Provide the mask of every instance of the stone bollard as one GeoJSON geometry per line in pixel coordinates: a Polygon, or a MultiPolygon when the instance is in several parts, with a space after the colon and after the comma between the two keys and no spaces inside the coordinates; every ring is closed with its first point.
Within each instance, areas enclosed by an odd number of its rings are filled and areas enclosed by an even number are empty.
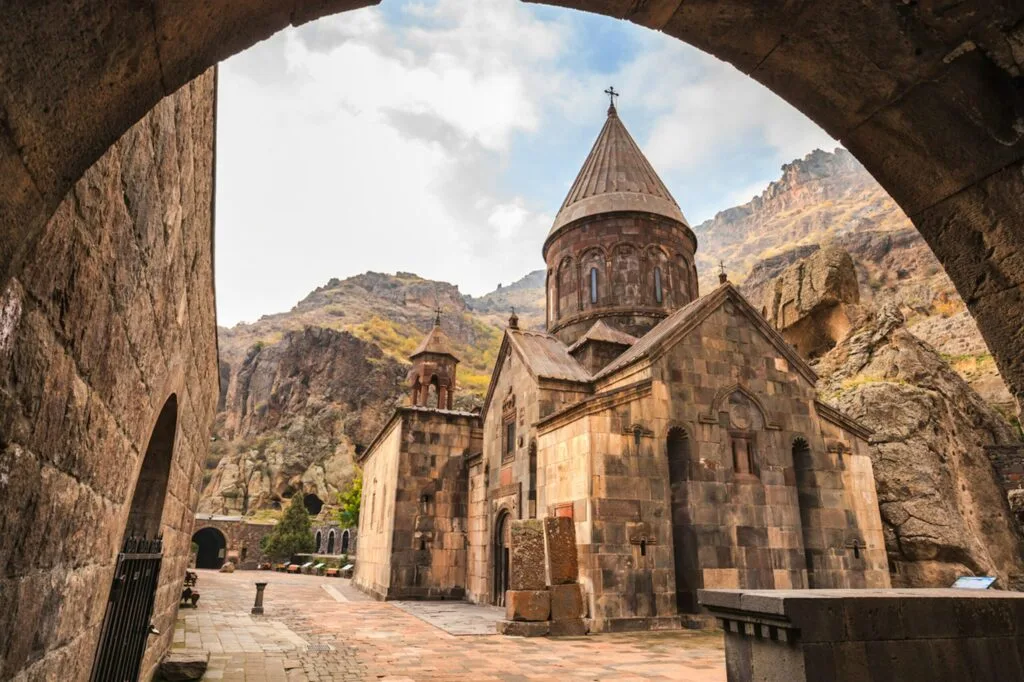
{"type": "Polygon", "coordinates": [[[255,603],[251,610],[251,614],[256,615],[263,615],[264,612],[263,603],[264,590],[268,583],[264,582],[255,582],[256,592],[255,603]]]}

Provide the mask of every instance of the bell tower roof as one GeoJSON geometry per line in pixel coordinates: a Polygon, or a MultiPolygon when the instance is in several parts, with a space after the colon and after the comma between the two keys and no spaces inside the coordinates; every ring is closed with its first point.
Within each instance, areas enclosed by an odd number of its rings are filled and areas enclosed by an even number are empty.
{"type": "Polygon", "coordinates": [[[609,107],[606,121],[556,217],[547,241],[568,224],[585,217],[605,213],[621,211],[641,211],[666,217],[689,226],[679,206],[629,133],[619,117],[614,102],[609,107]]]}
{"type": "Polygon", "coordinates": [[[409,357],[413,359],[425,354],[446,355],[454,359],[457,363],[459,360],[452,350],[450,341],[447,336],[441,328],[440,319],[440,311],[435,316],[433,327],[409,357]]]}

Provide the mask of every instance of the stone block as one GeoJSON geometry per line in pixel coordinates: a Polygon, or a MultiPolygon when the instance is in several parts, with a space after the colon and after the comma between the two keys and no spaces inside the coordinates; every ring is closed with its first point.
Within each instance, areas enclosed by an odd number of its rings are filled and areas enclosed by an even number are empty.
{"type": "Polygon", "coordinates": [[[507,620],[513,621],[548,621],[551,610],[551,594],[546,590],[508,590],[505,595],[506,615],[507,620]]]}
{"type": "Polygon", "coordinates": [[[549,581],[551,585],[559,585],[575,583],[578,578],[578,562],[574,522],[572,518],[558,517],[548,517],[543,520],[544,526],[544,537],[549,581]]]}
{"type": "Polygon", "coordinates": [[[553,585],[548,588],[550,599],[551,619],[557,621],[582,618],[584,614],[584,606],[582,586],[578,584],[566,584],[564,585],[553,585]]]}
{"type": "Polygon", "coordinates": [[[571,618],[555,621],[551,621],[548,634],[553,637],[563,637],[582,636],[586,635],[589,628],[584,618],[571,618]]]}
{"type": "Polygon", "coordinates": [[[549,631],[549,625],[548,621],[538,622],[514,621],[505,620],[497,623],[497,630],[498,634],[509,636],[532,637],[546,636],[549,631]]]}
{"type": "Polygon", "coordinates": [[[543,590],[546,585],[543,523],[540,519],[512,520],[510,530],[510,551],[509,584],[510,590],[543,590]]]}
{"type": "Polygon", "coordinates": [[[210,655],[208,651],[198,650],[177,650],[167,654],[158,666],[159,677],[168,682],[182,682],[196,680],[200,680],[206,672],[210,655]]]}

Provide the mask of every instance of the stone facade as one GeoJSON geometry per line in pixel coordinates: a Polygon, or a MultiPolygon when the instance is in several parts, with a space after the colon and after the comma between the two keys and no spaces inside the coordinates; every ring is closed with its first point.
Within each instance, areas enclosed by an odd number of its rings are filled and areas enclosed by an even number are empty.
{"type": "Polygon", "coordinates": [[[215,76],[211,71],[162,101],[85,172],[41,232],[32,259],[16,267],[0,293],[0,496],[6,509],[0,523],[0,680],[88,679],[122,538],[129,531],[163,536],[163,560],[153,622],[162,635],[150,637],[141,677],[147,679],[170,642],[183,576],[189,557],[193,518],[217,395],[217,369],[212,261],[215,76]]]}
{"type": "Polygon", "coordinates": [[[375,533],[372,559],[363,545],[356,582],[375,595],[458,596],[505,606],[508,618],[498,629],[508,635],[577,634],[589,628],[598,631],[675,628],[697,611],[696,591],[701,588],[889,587],[889,572],[865,428],[818,400],[813,369],[723,276],[719,288],[698,300],[692,262],[695,243],[680,210],[627,134],[613,109],[547,240],[549,333],[521,330],[513,313],[498,354],[481,416],[466,415],[449,438],[424,439],[453,413],[419,408],[401,408],[367,452],[361,538],[375,533]],[[439,526],[446,537],[463,528],[453,559],[439,558],[414,541],[439,526]],[[415,501],[428,481],[462,504],[433,509],[415,501]],[[440,465],[430,464],[431,479],[417,479],[417,455],[436,443],[440,465]],[[570,273],[586,273],[591,253],[600,260],[592,277],[560,278],[558,264],[568,261],[570,273]],[[604,278],[610,283],[593,301],[585,287],[604,278]],[[663,254],[667,259],[656,282],[649,278],[663,254]],[[572,537],[571,560],[558,543],[572,537]]]}
{"type": "MultiPolygon", "coordinates": [[[[223,549],[222,560],[233,563],[239,569],[257,569],[260,563],[269,561],[260,548],[260,541],[274,529],[275,522],[258,523],[238,517],[217,516],[206,514],[196,514],[191,540],[200,546],[200,553],[206,554],[206,544],[211,543],[215,549],[223,549]],[[216,533],[199,535],[205,529],[212,529],[216,533]]],[[[201,568],[219,568],[219,566],[197,566],[201,568]]]]}
{"type": "Polygon", "coordinates": [[[320,523],[315,520],[313,525],[315,554],[330,555],[354,555],[356,551],[357,528],[344,528],[337,522],[320,523]]]}

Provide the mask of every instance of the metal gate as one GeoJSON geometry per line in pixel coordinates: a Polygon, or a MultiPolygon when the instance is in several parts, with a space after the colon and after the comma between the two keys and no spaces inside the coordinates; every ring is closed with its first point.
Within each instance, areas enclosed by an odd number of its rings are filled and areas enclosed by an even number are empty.
{"type": "Polygon", "coordinates": [[[101,635],[91,674],[91,682],[136,682],[150,632],[152,615],[162,559],[162,540],[128,537],[119,554],[101,631],[101,635]]]}

